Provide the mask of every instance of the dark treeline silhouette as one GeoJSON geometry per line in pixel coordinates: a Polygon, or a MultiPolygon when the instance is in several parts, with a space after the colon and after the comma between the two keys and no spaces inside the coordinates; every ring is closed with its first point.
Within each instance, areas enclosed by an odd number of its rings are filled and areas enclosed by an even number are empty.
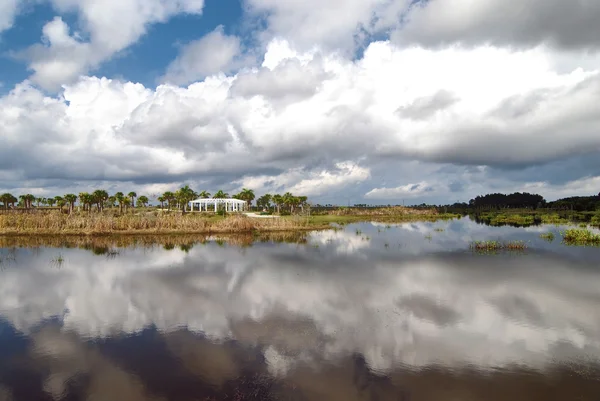
{"type": "Polygon", "coordinates": [[[515,208],[528,208],[535,209],[544,207],[546,203],[545,199],[541,195],[524,192],[524,193],[517,192],[509,195],[498,193],[489,194],[482,196],[478,196],[469,201],[469,206],[473,208],[488,208],[492,209],[515,208]]]}
{"type": "Polygon", "coordinates": [[[435,208],[447,212],[460,212],[469,213],[472,211],[490,211],[506,209],[532,209],[557,210],[555,211],[565,210],[582,212],[589,211],[600,211],[600,194],[591,196],[577,196],[559,199],[555,201],[548,202],[541,195],[537,194],[515,192],[517,193],[507,194],[496,193],[478,196],[468,202],[457,202],[452,204],[442,205],[431,205],[423,204],[410,206],[416,208],[435,208]]]}

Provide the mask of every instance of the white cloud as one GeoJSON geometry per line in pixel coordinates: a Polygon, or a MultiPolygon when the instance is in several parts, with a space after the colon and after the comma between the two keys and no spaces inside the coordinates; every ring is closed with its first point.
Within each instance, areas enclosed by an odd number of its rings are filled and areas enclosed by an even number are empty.
{"type": "Polygon", "coordinates": [[[221,25],[212,32],[201,38],[186,45],[180,50],[180,54],[168,67],[164,81],[178,85],[184,85],[202,79],[207,76],[219,73],[229,73],[236,68],[236,60],[239,56],[241,51],[240,40],[238,37],[225,35],[221,25]]]}
{"type": "Polygon", "coordinates": [[[16,14],[18,9],[18,0],[0,0],[0,33],[12,27],[14,20],[16,14]]]}
{"type": "Polygon", "coordinates": [[[395,25],[399,16],[410,2],[406,0],[330,0],[326,2],[316,0],[294,1],[262,0],[246,0],[251,14],[262,16],[266,15],[267,29],[262,34],[263,39],[268,41],[274,38],[281,37],[291,41],[294,45],[304,50],[308,50],[314,47],[318,47],[329,50],[340,50],[351,53],[355,48],[363,43],[366,34],[378,30],[383,30],[395,25]]]}
{"type": "Polygon", "coordinates": [[[93,0],[50,0],[59,12],[77,12],[84,32],[70,33],[67,24],[58,16],[43,27],[43,44],[37,44],[21,52],[19,56],[29,61],[29,68],[34,71],[31,80],[42,87],[54,91],[58,90],[62,85],[74,82],[80,75],[85,74],[135,42],[145,34],[149,25],[164,22],[176,14],[182,13],[201,14],[205,0],[178,0],[166,2],[159,0],[109,0],[100,2],[93,0]],[[80,40],[81,36],[89,36],[89,41],[80,40]]]}
{"type": "MultiPolygon", "coordinates": [[[[404,190],[404,184],[424,181],[441,190],[435,196],[443,196],[455,180],[454,188],[486,190],[489,186],[477,185],[470,174],[446,180],[436,173],[433,162],[459,165],[515,166],[544,163],[596,152],[600,149],[600,118],[595,107],[600,100],[600,69],[565,69],[561,54],[544,47],[520,51],[490,47],[431,49],[399,48],[388,42],[371,43],[362,59],[355,61],[322,51],[299,52],[283,40],[275,40],[269,47],[262,67],[227,76],[219,74],[185,88],[164,84],[153,90],[137,84],[83,76],[56,97],[46,96],[25,82],[0,100],[0,124],[4,129],[7,146],[0,150],[0,170],[13,171],[15,179],[107,180],[153,182],[182,182],[194,177],[210,186],[230,186],[235,182],[258,189],[284,188],[318,197],[362,186],[360,196],[372,190],[370,197],[387,192],[386,198],[404,190]],[[419,170],[393,172],[384,166],[394,161],[420,160],[429,166],[413,166],[419,170]],[[367,187],[371,180],[382,180],[367,187]]],[[[62,21],[56,20],[45,30],[55,45],[84,46],[67,35],[62,21]]],[[[600,177],[599,170],[585,173],[600,177]]],[[[423,191],[419,197],[434,195],[423,191]]]]}
{"type": "Polygon", "coordinates": [[[375,188],[365,194],[365,198],[370,199],[397,199],[405,197],[412,198],[421,196],[429,192],[433,192],[435,189],[426,182],[421,182],[419,183],[409,184],[392,188],[375,188]]]}

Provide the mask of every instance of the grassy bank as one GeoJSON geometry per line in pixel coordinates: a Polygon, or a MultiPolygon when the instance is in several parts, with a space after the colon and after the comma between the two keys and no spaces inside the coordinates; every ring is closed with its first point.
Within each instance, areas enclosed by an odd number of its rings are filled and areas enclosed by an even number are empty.
{"type": "Polygon", "coordinates": [[[407,208],[395,208],[370,209],[369,213],[350,214],[346,211],[336,211],[330,214],[313,216],[283,216],[279,218],[251,218],[244,215],[231,214],[225,217],[209,213],[172,213],[150,212],[120,215],[112,213],[75,213],[71,215],[55,212],[19,213],[8,213],[0,214],[0,235],[104,235],[127,234],[200,234],[239,233],[316,230],[331,228],[333,223],[342,224],[364,221],[405,222],[416,221],[432,221],[457,217],[457,215],[446,215],[438,214],[434,211],[417,211],[407,208]]]}
{"type": "Polygon", "coordinates": [[[226,217],[212,216],[207,216],[196,214],[166,214],[126,215],[120,216],[97,214],[68,215],[57,213],[46,213],[42,214],[10,214],[0,215],[0,235],[61,235],[65,234],[76,235],[137,234],[175,234],[194,233],[198,234],[229,233],[243,233],[277,231],[296,231],[329,228],[324,224],[314,224],[306,219],[292,217],[276,219],[255,219],[240,215],[231,215],[226,217]]]}

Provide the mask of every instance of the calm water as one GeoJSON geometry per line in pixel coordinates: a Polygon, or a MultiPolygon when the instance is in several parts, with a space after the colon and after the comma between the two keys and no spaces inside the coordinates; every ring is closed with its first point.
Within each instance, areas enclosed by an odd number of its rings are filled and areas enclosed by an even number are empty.
{"type": "Polygon", "coordinates": [[[557,227],[513,228],[486,227],[464,220],[450,222],[400,225],[364,224],[349,226],[342,231],[313,233],[292,243],[260,242],[247,247],[248,240],[194,242],[170,239],[168,245],[122,247],[73,241],[54,248],[61,241],[43,240],[33,248],[12,247],[5,239],[0,254],[0,400],[338,400],[471,401],[521,400],[600,401],[600,249],[563,246],[557,227]],[[475,254],[467,246],[472,239],[519,239],[529,241],[529,250],[519,253],[475,254]],[[558,235],[553,243],[540,239],[538,234],[551,230],[558,235]]]}

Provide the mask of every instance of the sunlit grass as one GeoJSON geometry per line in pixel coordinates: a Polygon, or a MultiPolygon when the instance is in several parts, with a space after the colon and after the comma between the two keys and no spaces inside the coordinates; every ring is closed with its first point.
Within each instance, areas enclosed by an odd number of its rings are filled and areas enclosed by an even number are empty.
{"type": "Polygon", "coordinates": [[[569,229],[562,232],[561,233],[564,242],[569,245],[574,245],[583,246],[587,245],[600,246],[600,234],[593,233],[592,231],[585,229],[569,229]]]}
{"type": "Polygon", "coordinates": [[[549,242],[552,242],[555,238],[555,236],[553,232],[547,232],[549,233],[544,233],[540,234],[540,238],[541,238],[549,242]]]}

